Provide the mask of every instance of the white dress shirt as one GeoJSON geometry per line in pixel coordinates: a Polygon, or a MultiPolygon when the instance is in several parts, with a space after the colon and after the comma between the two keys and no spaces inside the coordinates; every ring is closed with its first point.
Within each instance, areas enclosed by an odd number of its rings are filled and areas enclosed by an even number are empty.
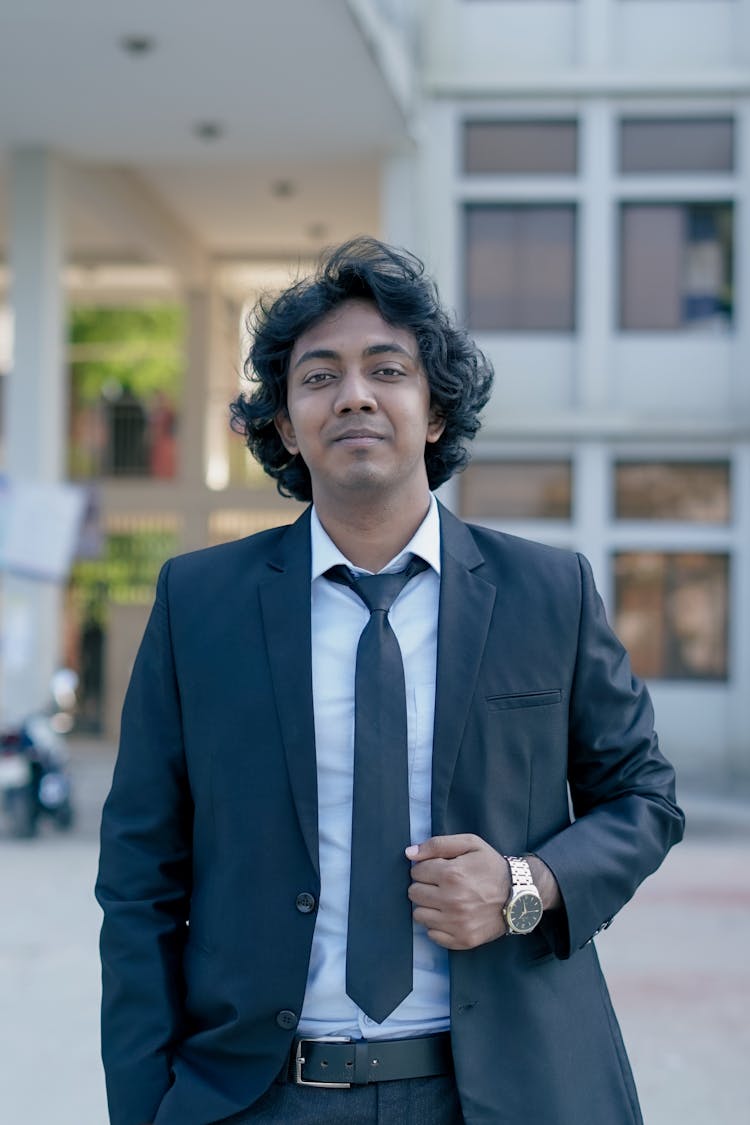
{"type": "MultiPolygon", "coordinates": [[[[414,925],[414,989],[381,1025],[370,1019],[346,994],[345,982],[352,809],[355,669],[358,640],[370,613],[354,591],[322,577],[330,567],[342,563],[358,574],[370,573],[352,565],[329,538],[313,508],[311,522],[312,568],[311,602],[313,698],[317,767],[321,893],[314,934],[306,992],[298,1032],[307,1036],[344,1035],[359,1038],[397,1038],[446,1030],[450,1027],[448,953],[429,939],[423,926],[414,925]]],[[[406,688],[410,824],[412,844],[422,842],[431,836],[431,775],[437,651],[437,627],[440,584],[440,530],[438,505],[432,496],[429,512],[408,545],[382,570],[392,572],[403,570],[413,553],[427,561],[430,567],[410,580],[391,607],[388,617],[402,652],[406,688]]]]}

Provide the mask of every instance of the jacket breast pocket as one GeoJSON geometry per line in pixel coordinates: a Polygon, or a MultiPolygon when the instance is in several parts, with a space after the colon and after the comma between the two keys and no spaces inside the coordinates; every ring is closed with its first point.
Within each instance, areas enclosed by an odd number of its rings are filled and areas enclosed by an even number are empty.
{"type": "Polygon", "coordinates": [[[562,689],[550,690],[492,696],[486,696],[487,707],[489,711],[511,710],[536,707],[545,707],[559,705],[562,700],[562,689]]]}

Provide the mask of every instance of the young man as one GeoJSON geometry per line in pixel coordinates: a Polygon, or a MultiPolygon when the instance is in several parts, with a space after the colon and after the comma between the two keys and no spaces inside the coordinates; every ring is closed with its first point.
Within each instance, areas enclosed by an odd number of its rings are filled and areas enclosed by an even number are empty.
{"type": "Polygon", "coordinates": [[[294,525],[172,560],[164,567],[124,708],[120,754],[103,819],[98,897],[103,909],[103,1047],[112,1125],[204,1125],[249,1122],[486,1125],[523,1120],[538,1125],[631,1125],[641,1120],[630,1070],[592,942],[682,834],[683,818],[674,801],[673,771],[658,750],[648,696],[610,630],[584,558],[459,522],[430,493],[462,466],[490,390],[492,370],[466,334],[450,323],[418,261],[369,238],[341,246],[308,278],[259,311],[248,366],[256,381],[233,406],[234,425],[283,492],[314,503],[294,525]]]}

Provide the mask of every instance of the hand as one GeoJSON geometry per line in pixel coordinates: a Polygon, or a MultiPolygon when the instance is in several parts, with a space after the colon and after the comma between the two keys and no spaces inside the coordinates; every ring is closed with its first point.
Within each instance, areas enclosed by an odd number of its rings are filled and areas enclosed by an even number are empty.
{"type": "Polygon", "coordinates": [[[470,834],[432,837],[420,845],[412,845],[406,849],[407,858],[413,861],[409,897],[414,906],[413,915],[415,920],[427,928],[428,936],[440,946],[454,950],[470,949],[491,941],[503,935],[506,930],[502,909],[510,896],[511,885],[509,868],[506,859],[477,835],[470,834]]]}

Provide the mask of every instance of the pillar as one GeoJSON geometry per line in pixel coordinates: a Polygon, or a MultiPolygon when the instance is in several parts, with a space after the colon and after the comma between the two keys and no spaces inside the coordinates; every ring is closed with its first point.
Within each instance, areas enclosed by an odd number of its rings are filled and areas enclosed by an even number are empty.
{"type": "MultiPolygon", "coordinates": [[[[19,149],[12,153],[10,162],[11,300],[14,316],[14,360],[8,381],[4,441],[9,482],[55,484],[64,480],[67,424],[67,384],[65,362],[65,315],[61,273],[63,265],[62,170],[59,160],[46,149],[19,149]]],[[[63,592],[60,584],[20,578],[3,575],[2,660],[0,667],[0,711],[3,724],[8,724],[47,704],[51,677],[60,660],[63,592]]]]}

